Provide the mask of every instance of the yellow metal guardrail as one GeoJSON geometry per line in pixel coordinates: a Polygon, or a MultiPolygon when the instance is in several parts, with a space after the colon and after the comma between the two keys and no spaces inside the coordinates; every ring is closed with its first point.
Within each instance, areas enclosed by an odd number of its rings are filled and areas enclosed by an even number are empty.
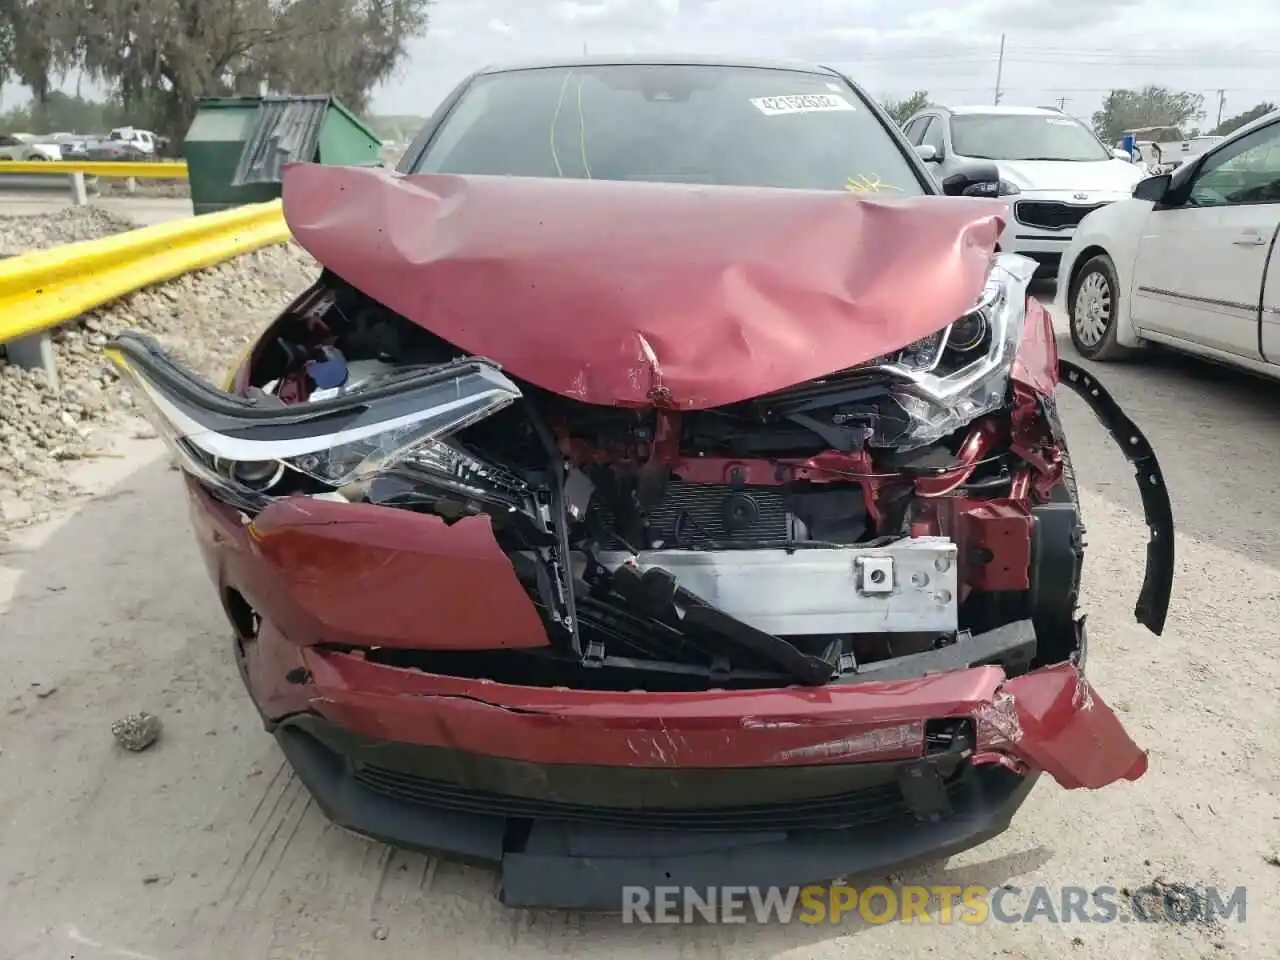
{"type": "Polygon", "coordinates": [[[16,161],[0,160],[0,174],[29,175],[67,175],[80,174],[105,178],[126,178],[168,180],[188,180],[186,161],[170,161],[133,162],[56,160],[40,161],[16,161]]]}
{"type": "Polygon", "coordinates": [[[136,290],[271,245],[286,242],[291,235],[283,216],[280,199],[136,229],[112,236],[26,253],[0,260],[0,345],[8,344],[9,360],[14,361],[13,341],[32,337],[136,290]]]}

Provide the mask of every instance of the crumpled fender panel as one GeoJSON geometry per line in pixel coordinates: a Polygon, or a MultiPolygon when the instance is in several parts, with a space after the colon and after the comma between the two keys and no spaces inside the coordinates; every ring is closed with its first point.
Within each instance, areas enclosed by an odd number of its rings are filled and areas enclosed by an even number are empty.
{"type": "Polygon", "coordinates": [[[490,358],[523,380],[562,395],[594,404],[702,409],[742,401],[858,365],[930,334],[969,311],[982,288],[1007,207],[998,200],[933,196],[895,200],[828,191],[505,177],[395,174],[377,169],[297,164],[287,167],[283,189],[284,213],[294,236],[320,263],[369,296],[473,355],[490,358]]]}
{"type": "Polygon", "coordinates": [[[1059,356],[1051,315],[1038,300],[1028,296],[1026,307],[1026,317],[1021,338],[1011,369],[1011,378],[1017,387],[1040,396],[1052,396],[1059,381],[1059,356]]]}
{"type": "Polygon", "coordinates": [[[253,558],[250,589],[258,606],[298,643],[353,643],[362,646],[451,650],[545,647],[550,643],[542,621],[493,535],[488,516],[465,517],[450,526],[438,517],[364,504],[341,503],[300,497],[274,502],[248,526],[247,547],[253,558]]]}

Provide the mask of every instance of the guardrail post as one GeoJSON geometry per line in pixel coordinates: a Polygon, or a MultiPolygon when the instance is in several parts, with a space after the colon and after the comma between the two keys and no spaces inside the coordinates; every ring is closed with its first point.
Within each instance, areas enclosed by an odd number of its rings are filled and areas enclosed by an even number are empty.
{"type": "Polygon", "coordinates": [[[77,206],[88,205],[88,199],[85,179],[85,175],[81,172],[76,172],[71,174],[71,188],[73,204],[77,206]]]}
{"type": "Polygon", "coordinates": [[[125,181],[126,192],[131,195],[135,194],[137,189],[137,181],[135,177],[128,177],[125,181]]]}
{"type": "Polygon", "coordinates": [[[9,363],[29,369],[39,369],[44,371],[47,381],[51,388],[58,389],[59,385],[52,339],[48,331],[10,341],[3,346],[9,363]]]}

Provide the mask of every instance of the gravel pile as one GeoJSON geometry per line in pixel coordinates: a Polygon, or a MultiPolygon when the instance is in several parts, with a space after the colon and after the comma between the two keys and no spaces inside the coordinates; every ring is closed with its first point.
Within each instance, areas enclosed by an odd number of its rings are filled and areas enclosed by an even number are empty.
{"type": "Polygon", "coordinates": [[[67,207],[55,213],[43,216],[21,215],[0,215],[0,256],[8,256],[70,243],[100,238],[136,228],[136,223],[93,206],[80,207],[67,207]]]}
{"type": "Polygon", "coordinates": [[[99,196],[110,197],[125,197],[129,196],[163,198],[179,198],[190,197],[190,187],[186,181],[137,180],[134,189],[130,192],[126,180],[99,178],[96,187],[96,192],[99,196]]]}
{"type": "Polygon", "coordinates": [[[115,334],[132,328],[150,333],[177,359],[219,385],[246,343],[318,274],[318,266],[304,250],[293,243],[265,249],[136,293],[54,332],[60,390],[51,389],[41,372],[0,364],[0,528],[42,519],[51,507],[79,493],[65,476],[69,463],[103,455],[122,426],[137,416],[132,395],[101,354],[103,345],[115,334]]]}

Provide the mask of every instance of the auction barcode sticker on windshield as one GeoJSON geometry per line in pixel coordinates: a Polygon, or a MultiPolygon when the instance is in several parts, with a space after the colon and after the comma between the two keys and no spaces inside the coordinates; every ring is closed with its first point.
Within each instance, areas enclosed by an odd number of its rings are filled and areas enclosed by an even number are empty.
{"type": "Polygon", "coordinates": [[[855,111],[854,105],[837,94],[809,94],[807,95],[788,95],[753,98],[750,102],[767,116],[826,111],[855,111]]]}

